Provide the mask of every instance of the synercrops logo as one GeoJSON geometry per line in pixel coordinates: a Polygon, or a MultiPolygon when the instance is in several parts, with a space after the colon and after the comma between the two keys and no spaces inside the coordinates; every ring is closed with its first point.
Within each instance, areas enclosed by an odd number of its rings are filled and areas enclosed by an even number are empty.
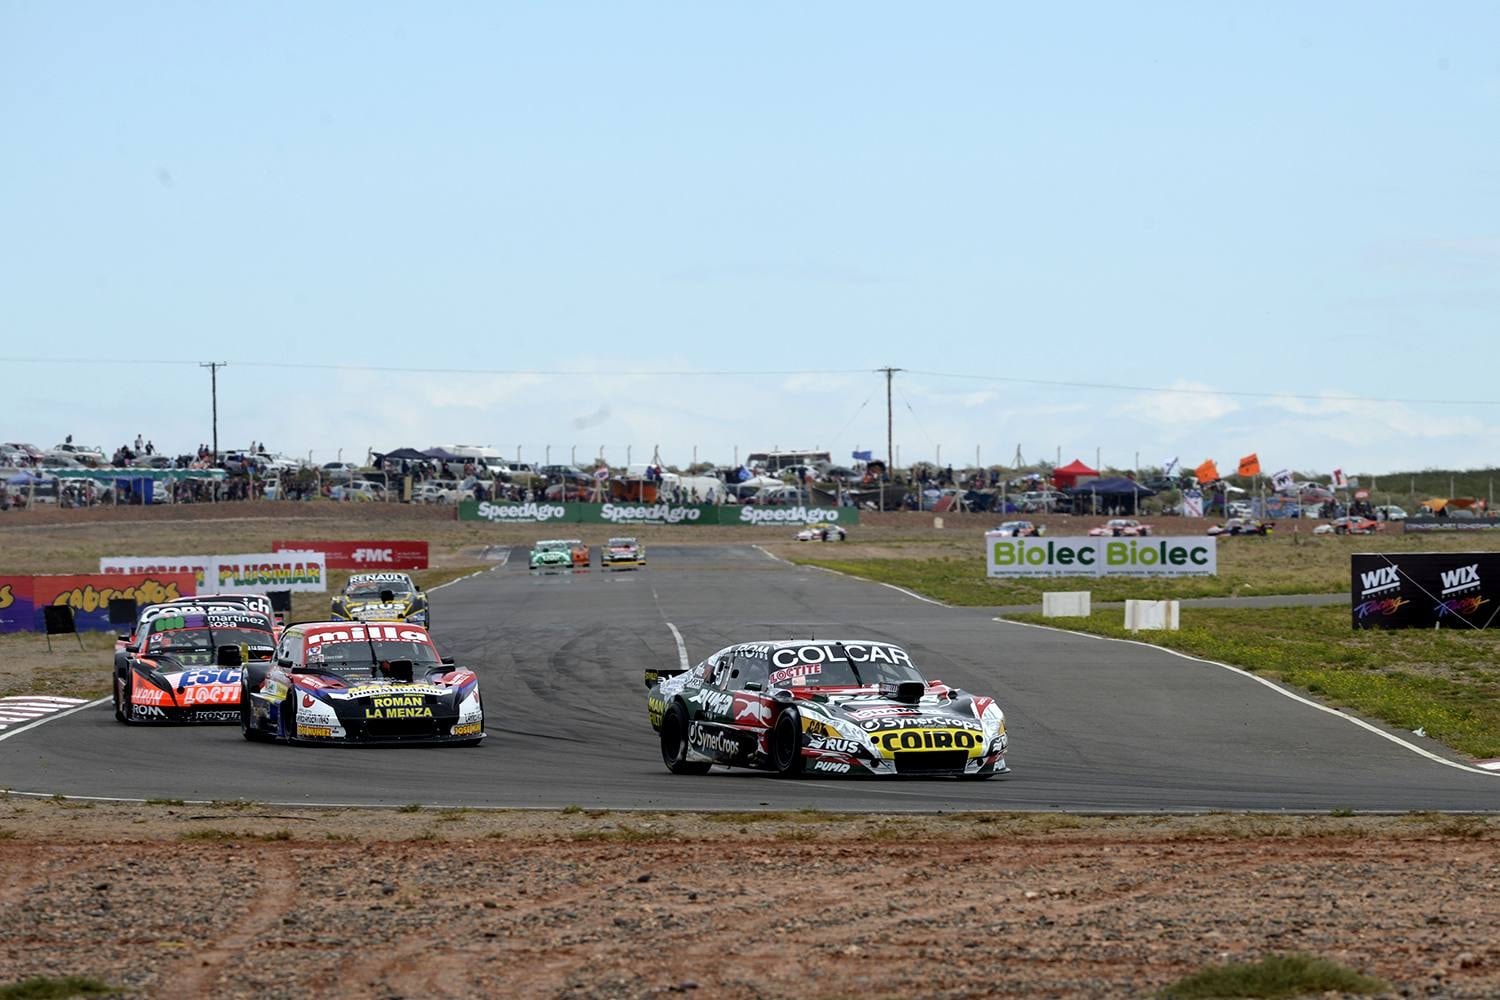
{"type": "Polygon", "coordinates": [[[1360,573],[1361,585],[1361,598],[1369,598],[1374,595],[1392,592],[1399,592],[1401,585],[1398,566],[1392,565],[1365,572],[1360,573]]]}

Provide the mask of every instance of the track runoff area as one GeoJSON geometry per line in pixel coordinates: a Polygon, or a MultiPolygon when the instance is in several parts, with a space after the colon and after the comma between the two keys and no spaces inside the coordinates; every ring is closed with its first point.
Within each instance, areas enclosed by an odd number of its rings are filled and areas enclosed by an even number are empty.
{"type": "Polygon", "coordinates": [[[998,621],[987,609],[950,608],[896,588],[784,563],[753,546],[654,546],[647,570],[532,576],[523,557],[435,590],[432,597],[438,645],[480,674],[489,736],[478,748],[310,748],[246,743],[235,727],[127,728],[114,721],[107,701],[72,707],[0,732],[0,785],[19,793],[122,799],[247,800],[271,804],[720,810],[813,808],[843,811],[1058,810],[1092,812],[1500,810],[1500,777],[1459,760],[1438,745],[1324,707],[1241,671],[1144,645],[998,621]],[[668,774],[647,717],[643,667],[694,663],[732,642],[808,636],[883,640],[905,646],[925,675],[996,699],[1008,715],[1011,773],[985,782],[928,779],[852,780],[811,776],[789,780],[758,772],[716,768],[704,777],[668,774]]]}

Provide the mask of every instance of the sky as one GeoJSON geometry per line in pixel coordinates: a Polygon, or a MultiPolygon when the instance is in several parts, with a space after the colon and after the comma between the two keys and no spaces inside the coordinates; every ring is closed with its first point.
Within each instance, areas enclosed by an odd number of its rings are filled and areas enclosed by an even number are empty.
{"type": "Polygon", "coordinates": [[[191,450],[212,437],[209,362],[219,361],[218,439],[328,461],[406,445],[489,444],[525,460],[718,461],[777,448],[886,452],[886,367],[893,367],[891,411],[898,462],[1096,461],[1120,469],[1258,454],[1263,466],[1313,472],[1500,466],[1500,49],[1500,6],[1488,2],[1195,4],[597,3],[0,3],[0,439],[52,446],[66,435],[111,449],[141,433],[164,452],[191,450]]]}

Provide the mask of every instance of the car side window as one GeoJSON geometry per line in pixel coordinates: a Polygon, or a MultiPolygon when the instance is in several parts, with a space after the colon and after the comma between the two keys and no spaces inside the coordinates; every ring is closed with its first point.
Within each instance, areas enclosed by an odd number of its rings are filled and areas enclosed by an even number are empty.
{"type": "Polygon", "coordinates": [[[765,658],[745,657],[737,658],[732,685],[735,689],[744,690],[754,685],[756,690],[765,691],[768,685],[768,662],[765,658]]]}
{"type": "Polygon", "coordinates": [[[718,661],[713,678],[713,683],[715,687],[722,689],[730,687],[730,677],[733,671],[734,657],[725,654],[718,661]]]}

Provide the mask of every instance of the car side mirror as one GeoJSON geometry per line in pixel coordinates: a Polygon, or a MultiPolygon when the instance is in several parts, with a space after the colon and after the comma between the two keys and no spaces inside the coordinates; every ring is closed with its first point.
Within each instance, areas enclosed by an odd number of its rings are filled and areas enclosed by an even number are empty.
{"type": "Polygon", "coordinates": [[[763,689],[759,681],[750,681],[745,684],[744,690],[749,691],[759,691],[763,689]]]}
{"type": "Polygon", "coordinates": [[[450,656],[450,657],[440,657],[440,663],[445,666],[452,666],[456,664],[456,658],[450,656]]]}
{"type": "Polygon", "coordinates": [[[290,658],[282,657],[276,660],[276,664],[281,667],[290,668],[293,666],[293,662],[290,658]]]}
{"type": "Polygon", "coordinates": [[[128,643],[130,638],[129,634],[117,634],[117,640],[128,643]]]}

